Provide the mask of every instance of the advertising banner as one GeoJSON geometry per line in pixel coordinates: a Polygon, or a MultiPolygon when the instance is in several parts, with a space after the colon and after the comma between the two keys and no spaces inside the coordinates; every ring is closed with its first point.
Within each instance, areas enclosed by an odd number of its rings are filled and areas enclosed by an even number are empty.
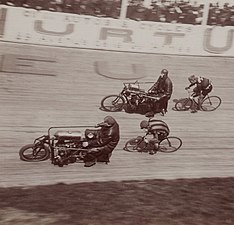
{"type": "Polygon", "coordinates": [[[43,45],[95,49],[134,52],[165,54],[213,56],[234,56],[234,39],[233,35],[234,27],[213,27],[198,25],[172,24],[164,23],[114,19],[110,18],[100,18],[89,16],[43,11],[38,11],[31,9],[12,7],[2,7],[0,10],[0,40],[16,42],[43,45]]]}

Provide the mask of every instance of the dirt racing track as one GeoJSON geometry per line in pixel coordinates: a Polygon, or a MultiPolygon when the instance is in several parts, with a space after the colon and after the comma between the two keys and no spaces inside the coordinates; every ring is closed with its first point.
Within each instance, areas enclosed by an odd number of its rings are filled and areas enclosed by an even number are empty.
{"type": "Polygon", "coordinates": [[[112,52],[88,50],[82,50],[21,45],[6,43],[0,43],[0,134],[1,138],[0,145],[0,183],[1,187],[28,185],[37,185],[61,183],[73,183],[93,181],[120,180],[166,179],[210,177],[228,177],[234,175],[234,99],[234,81],[233,70],[234,58],[167,56],[112,52]],[[111,113],[104,112],[99,109],[101,99],[105,96],[111,94],[118,94],[121,90],[124,82],[138,80],[144,82],[156,80],[162,68],[167,68],[174,85],[174,91],[169,107],[169,111],[164,117],[157,116],[169,124],[171,135],[182,138],[183,146],[179,151],[169,154],[159,153],[155,155],[129,153],[122,150],[124,144],[128,139],[142,134],[139,128],[140,121],[146,117],[123,112],[111,113]],[[62,168],[52,165],[49,160],[44,162],[32,163],[20,161],[18,154],[19,149],[24,145],[32,143],[35,138],[45,134],[50,126],[89,125],[94,125],[102,120],[106,115],[113,115],[120,124],[121,134],[121,139],[112,157],[109,165],[98,164],[90,168],[84,168],[82,164],[71,164],[62,168]],[[208,77],[213,80],[214,89],[212,94],[221,97],[222,101],[221,107],[213,112],[199,112],[195,114],[184,112],[173,111],[173,100],[187,95],[184,87],[188,84],[187,77],[193,73],[208,77]]]}

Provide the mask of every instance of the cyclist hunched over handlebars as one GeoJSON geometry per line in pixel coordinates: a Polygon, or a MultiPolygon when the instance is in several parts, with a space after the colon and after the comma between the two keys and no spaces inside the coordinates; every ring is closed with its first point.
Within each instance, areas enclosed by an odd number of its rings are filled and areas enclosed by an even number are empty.
{"type": "Polygon", "coordinates": [[[147,134],[151,134],[152,136],[152,138],[148,140],[148,139],[143,140],[147,143],[147,147],[146,150],[148,150],[149,154],[153,154],[157,153],[159,146],[159,142],[165,138],[169,135],[170,131],[168,126],[164,121],[155,119],[154,118],[150,118],[147,122],[146,120],[141,121],[140,126],[141,129],[144,129],[147,134]]]}
{"type": "Polygon", "coordinates": [[[213,87],[211,81],[208,79],[203,77],[192,75],[188,77],[188,79],[190,83],[190,85],[184,89],[188,90],[190,87],[195,86],[193,90],[194,93],[193,93],[191,97],[198,97],[198,105],[197,107],[194,105],[191,112],[197,112],[200,108],[202,100],[212,91],[213,87]]]}

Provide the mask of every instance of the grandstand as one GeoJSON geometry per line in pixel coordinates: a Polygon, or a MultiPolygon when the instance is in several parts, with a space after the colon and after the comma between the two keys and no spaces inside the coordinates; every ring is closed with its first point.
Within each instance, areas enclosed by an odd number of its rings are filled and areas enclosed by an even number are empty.
{"type": "Polygon", "coordinates": [[[167,23],[177,23],[199,25],[207,25],[234,26],[234,0],[212,0],[208,1],[196,0],[126,0],[47,0],[0,0],[0,4],[11,6],[30,8],[38,10],[46,10],[54,12],[62,12],[82,15],[86,15],[100,17],[108,17],[118,19],[129,19],[137,21],[149,21],[167,23]]]}

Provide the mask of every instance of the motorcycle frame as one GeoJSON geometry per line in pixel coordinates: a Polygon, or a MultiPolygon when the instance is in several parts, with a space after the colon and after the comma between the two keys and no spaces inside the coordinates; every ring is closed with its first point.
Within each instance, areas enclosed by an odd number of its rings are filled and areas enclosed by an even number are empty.
{"type": "MultiPolygon", "coordinates": [[[[49,137],[48,138],[44,143],[49,145],[50,151],[51,151],[50,158],[53,164],[54,156],[55,158],[54,148],[55,150],[54,145],[55,138],[52,134],[52,130],[55,129],[73,128],[96,128],[96,126],[52,126],[54,127],[50,127],[47,132],[48,134],[49,135],[45,135],[43,136],[45,137],[49,137]]],[[[38,139],[40,139],[38,138],[36,139],[34,140],[36,141],[38,139]]],[[[44,137],[42,136],[39,138],[44,137]]]]}
{"type": "Polygon", "coordinates": [[[135,95],[140,99],[148,99],[156,101],[158,101],[158,99],[152,96],[148,96],[146,92],[144,91],[140,91],[131,90],[130,90],[128,86],[130,85],[128,84],[137,84],[139,88],[139,90],[140,90],[140,84],[155,83],[153,82],[141,82],[135,81],[137,82],[129,83],[123,83],[124,87],[119,95],[123,97],[128,105],[129,104],[130,104],[128,97],[126,93],[127,92],[131,93],[129,94],[133,94],[135,95]]]}

